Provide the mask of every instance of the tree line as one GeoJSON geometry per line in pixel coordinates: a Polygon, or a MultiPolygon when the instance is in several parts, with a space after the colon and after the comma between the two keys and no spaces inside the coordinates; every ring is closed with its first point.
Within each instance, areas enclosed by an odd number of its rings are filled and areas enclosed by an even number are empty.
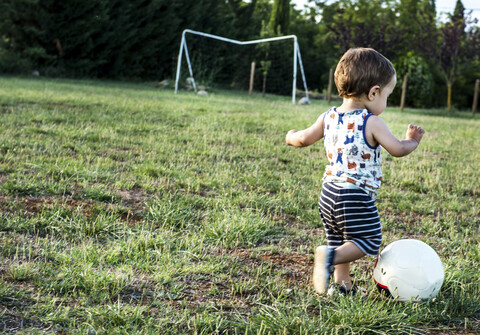
{"type": "MultiPolygon", "coordinates": [[[[333,1],[311,0],[309,9],[295,9],[290,0],[174,0],[63,0],[1,0],[0,5],[0,74],[27,74],[36,71],[45,76],[79,78],[102,78],[126,80],[158,80],[174,78],[181,35],[184,29],[191,29],[240,40],[249,40],[289,34],[298,36],[309,89],[323,91],[328,85],[329,69],[335,66],[341,54],[351,47],[373,47],[392,60],[396,68],[400,88],[404,74],[408,75],[407,107],[443,107],[450,103],[457,108],[468,108],[472,105],[474,81],[480,77],[480,28],[460,0],[456,2],[455,10],[443,21],[439,21],[434,0],[343,0],[333,1]]],[[[401,90],[397,89],[392,97],[393,103],[399,103],[401,90]]]]}

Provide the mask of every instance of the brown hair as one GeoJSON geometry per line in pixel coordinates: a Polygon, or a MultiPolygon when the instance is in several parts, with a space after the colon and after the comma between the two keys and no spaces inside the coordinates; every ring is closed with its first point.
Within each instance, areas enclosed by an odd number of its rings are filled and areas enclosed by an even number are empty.
{"type": "Polygon", "coordinates": [[[340,96],[346,98],[353,98],[361,96],[368,93],[371,87],[378,85],[382,88],[389,83],[396,72],[391,62],[379,52],[370,48],[354,48],[348,50],[342,57],[337,65],[335,72],[335,83],[340,96]]]}

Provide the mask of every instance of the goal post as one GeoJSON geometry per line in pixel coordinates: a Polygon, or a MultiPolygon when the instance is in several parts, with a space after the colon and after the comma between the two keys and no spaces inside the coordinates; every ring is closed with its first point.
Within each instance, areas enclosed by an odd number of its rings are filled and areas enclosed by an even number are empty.
{"type": "Polygon", "coordinates": [[[189,51],[187,44],[187,34],[197,35],[208,39],[212,39],[223,42],[241,46],[270,43],[272,42],[291,39],[293,44],[292,75],[292,103],[295,104],[296,96],[297,74],[297,63],[299,67],[307,100],[309,97],[303,65],[298,41],[296,35],[292,35],[245,41],[240,41],[207,33],[187,29],[183,31],[180,46],[177,63],[175,86],[175,94],[177,94],[182,67],[182,62],[184,55],[187,63],[189,75],[194,91],[197,92],[197,87],[189,51]]]}

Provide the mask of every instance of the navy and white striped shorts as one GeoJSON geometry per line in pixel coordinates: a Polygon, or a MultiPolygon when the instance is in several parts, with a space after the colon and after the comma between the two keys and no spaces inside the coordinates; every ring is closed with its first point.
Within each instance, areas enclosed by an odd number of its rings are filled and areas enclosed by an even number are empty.
{"type": "Polygon", "coordinates": [[[319,209],[321,217],[326,232],[329,248],[336,248],[349,241],[354,243],[366,254],[372,256],[377,256],[382,239],[381,224],[376,205],[370,196],[366,192],[359,188],[345,187],[340,183],[324,183],[319,203],[319,209]]]}

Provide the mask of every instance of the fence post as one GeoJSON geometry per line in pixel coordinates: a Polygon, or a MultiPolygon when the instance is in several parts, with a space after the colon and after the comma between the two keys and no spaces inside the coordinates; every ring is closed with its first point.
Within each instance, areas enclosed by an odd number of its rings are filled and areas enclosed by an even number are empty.
{"type": "Polygon", "coordinates": [[[331,101],[332,86],[333,76],[333,69],[330,69],[329,76],[328,91],[327,96],[327,100],[329,104],[331,101]]]}
{"type": "Polygon", "coordinates": [[[255,68],[255,62],[252,62],[251,65],[250,83],[249,88],[249,95],[252,95],[253,89],[254,78],[255,68]]]}
{"type": "Polygon", "coordinates": [[[407,82],[408,76],[405,74],[403,78],[402,91],[401,96],[400,109],[403,113],[403,111],[405,104],[406,90],[407,86],[407,82]]]}
{"type": "Polygon", "coordinates": [[[475,85],[474,95],[472,107],[472,115],[476,115],[475,114],[477,107],[478,101],[479,87],[480,83],[480,79],[477,79],[475,85]]]}

